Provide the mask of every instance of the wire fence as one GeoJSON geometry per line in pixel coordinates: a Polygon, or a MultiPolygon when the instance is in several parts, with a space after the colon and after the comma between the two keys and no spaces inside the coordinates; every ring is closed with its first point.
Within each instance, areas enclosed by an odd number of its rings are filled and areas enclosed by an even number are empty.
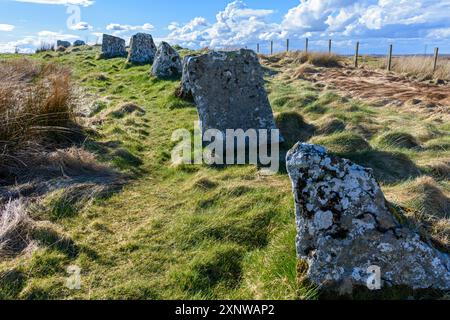
{"type": "MultiPolygon", "coordinates": [[[[377,56],[386,55],[389,49],[390,45],[393,45],[393,55],[425,55],[429,56],[434,54],[434,51],[438,44],[429,43],[422,46],[416,46],[416,50],[412,52],[410,42],[401,42],[387,41],[383,43],[375,43],[368,41],[346,40],[339,40],[335,41],[331,39],[313,40],[308,37],[303,39],[292,39],[265,41],[246,43],[242,47],[253,50],[262,54],[273,54],[290,51],[329,52],[340,55],[351,56],[355,54],[356,43],[359,43],[359,54],[364,55],[372,55],[377,56]]],[[[445,55],[442,51],[440,55],[445,55]]]]}

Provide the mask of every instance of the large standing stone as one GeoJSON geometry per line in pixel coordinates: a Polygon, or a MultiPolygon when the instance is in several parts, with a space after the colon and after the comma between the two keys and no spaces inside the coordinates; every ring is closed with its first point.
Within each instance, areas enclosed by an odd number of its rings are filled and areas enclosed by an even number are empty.
{"type": "Polygon", "coordinates": [[[177,78],[181,76],[182,72],[182,66],[181,59],[179,55],[175,49],[165,42],[161,42],[158,48],[155,59],[152,69],[152,74],[159,78],[167,79],[168,78],[177,78]]]}
{"type": "Polygon", "coordinates": [[[101,57],[106,59],[118,57],[125,57],[127,56],[126,45],[125,40],[117,37],[105,34],[103,35],[102,48],[102,53],[101,57]]]}
{"type": "Polygon", "coordinates": [[[84,41],[80,40],[76,40],[73,45],[74,47],[83,46],[86,44],[84,41]]]}
{"type": "Polygon", "coordinates": [[[56,46],[57,48],[62,47],[66,48],[66,49],[70,47],[71,45],[71,43],[69,41],[57,40],[57,44],[56,46]]]}
{"type": "Polygon", "coordinates": [[[198,56],[187,57],[184,63],[181,91],[183,95],[192,95],[198,110],[203,132],[213,128],[225,134],[227,129],[242,129],[246,131],[250,129],[276,129],[273,113],[264,86],[263,72],[256,55],[253,51],[243,49],[239,51],[227,52],[212,52],[198,56]]]}
{"type": "Polygon", "coordinates": [[[131,37],[130,46],[130,50],[128,58],[128,62],[135,64],[142,64],[153,63],[157,49],[154,43],[153,39],[151,35],[142,33],[139,33],[131,37]]]}
{"type": "Polygon", "coordinates": [[[299,258],[307,261],[309,266],[308,277],[314,284],[344,294],[351,293],[355,287],[367,285],[370,274],[368,267],[377,266],[381,271],[382,286],[405,285],[413,289],[435,289],[446,290],[450,289],[450,257],[439,251],[430,244],[422,240],[418,234],[399,224],[391,212],[380,187],[374,178],[371,170],[327,154],[325,148],[307,144],[298,144],[287,154],[287,168],[292,181],[296,206],[296,214],[298,231],[297,250],[299,258]]]}

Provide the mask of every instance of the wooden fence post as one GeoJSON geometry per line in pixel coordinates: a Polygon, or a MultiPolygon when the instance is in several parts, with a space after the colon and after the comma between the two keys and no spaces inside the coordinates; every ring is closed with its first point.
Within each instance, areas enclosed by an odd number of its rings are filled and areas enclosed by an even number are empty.
{"type": "Polygon", "coordinates": [[[306,38],[305,43],[305,53],[308,53],[309,45],[309,40],[310,39],[306,38]]]}
{"type": "Polygon", "coordinates": [[[289,48],[290,42],[289,44],[289,39],[287,39],[286,42],[286,52],[289,52],[289,48]]]}
{"type": "Polygon", "coordinates": [[[332,52],[332,41],[333,40],[329,39],[329,52],[330,56],[332,52]]]}
{"type": "Polygon", "coordinates": [[[437,47],[435,48],[434,61],[433,72],[435,72],[437,68],[437,65],[439,53],[439,48],[437,47]]]}
{"type": "Polygon", "coordinates": [[[273,54],[273,41],[271,41],[270,46],[270,50],[272,56],[273,54]]]}
{"type": "Polygon", "coordinates": [[[356,44],[355,57],[355,68],[358,68],[358,64],[359,52],[359,44],[360,46],[359,40],[356,44]]]}
{"type": "Polygon", "coordinates": [[[392,56],[393,50],[393,46],[392,43],[389,47],[389,52],[388,56],[387,69],[389,71],[391,71],[392,67],[392,56]]]}

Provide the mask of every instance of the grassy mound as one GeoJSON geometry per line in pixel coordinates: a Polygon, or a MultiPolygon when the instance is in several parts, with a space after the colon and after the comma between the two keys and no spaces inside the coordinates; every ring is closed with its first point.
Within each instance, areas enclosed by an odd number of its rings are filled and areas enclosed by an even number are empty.
{"type": "Polygon", "coordinates": [[[328,118],[326,119],[321,121],[318,125],[317,132],[322,135],[328,135],[333,134],[344,131],[346,127],[345,123],[341,120],[334,118],[328,118]]]}
{"type": "Polygon", "coordinates": [[[420,177],[386,189],[386,194],[390,200],[406,208],[407,216],[418,230],[426,230],[426,235],[431,235],[443,247],[448,251],[450,248],[450,231],[449,227],[450,209],[450,194],[443,192],[440,184],[430,177],[420,177]]]}
{"type": "Polygon", "coordinates": [[[330,152],[340,154],[346,154],[360,152],[370,150],[371,148],[370,144],[362,137],[356,134],[350,133],[337,133],[329,136],[319,136],[315,137],[310,140],[311,143],[321,145],[326,147],[330,152]]]}
{"type": "Polygon", "coordinates": [[[304,142],[310,139],[314,132],[315,131],[313,126],[306,123],[302,115],[297,112],[281,112],[283,113],[276,114],[275,117],[276,124],[281,133],[285,140],[286,144],[290,147],[294,145],[298,142],[304,142]]]}
{"type": "Polygon", "coordinates": [[[390,132],[381,136],[378,140],[378,144],[388,147],[399,148],[412,149],[416,149],[420,147],[419,143],[415,137],[408,133],[402,132],[390,132]]]}

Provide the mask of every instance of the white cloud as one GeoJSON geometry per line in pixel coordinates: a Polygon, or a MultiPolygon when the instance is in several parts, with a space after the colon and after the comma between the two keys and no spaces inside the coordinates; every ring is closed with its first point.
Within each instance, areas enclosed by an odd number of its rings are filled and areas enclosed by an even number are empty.
{"type": "Polygon", "coordinates": [[[92,0],[13,0],[17,2],[32,3],[37,4],[58,5],[77,5],[86,7],[91,5],[95,2],[92,0]]]}
{"type": "Polygon", "coordinates": [[[227,5],[227,7],[216,15],[216,20],[213,24],[208,23],[206,19],[201,17],[196,17],[185,25],[181,25],[177,23],[172,23],[167,27],[171,31],[167,38],[167,40],[179,43],[186,46],[207,46],[215,48],[222,48],[245,44],[264,39],[277,38],[283,35],[279,32],[279,25],[274,23],[269,23],[264,19],[273,14],[274,10],[256,9],[250,9],[243,1],[237,0],[227,5]]]}
{"type": "Polygon", "coordinates": [[[70,27],[71,30],[83,31],[87,30],[91,30],[94,28],[86,22],[80,22],[70,27]]]}
{"type": "Polygon", "coordinates": [[[441,28],[433,29],[428,32],[427,37],[431,38],[440,39],[446,39],[450,38],[450,27],[446,28],[441,28]]]}
{"type": "Polygon", "coordinates": [[[150,31],[154,29],[153,25],[149,23],[146,23],[142,25],[129,25],[125,24],[111,23],[105,28],[110,31],[114,31],[116,33],[121,33],[126,32],[139,30],[150,31]]]}
{"type": "Polygon", "coordinates": [[[34,53],[37,48],[43,44],[54,44],[57,40],[61,40],[72,41],[79,39],[79,37],[75,35],[58,32],[43,30],[32,36],[27,36],[21,39],[4,43],[0,43],[0,53],[13,52],[17,49],[22,53],[34,53]]]}
{"type": "Polygon", "coordinates": [[[14,25],[6,24],[0,24],[0,31],[7,32],[13,31],[15,28],[15,26],[14,25]]]}

